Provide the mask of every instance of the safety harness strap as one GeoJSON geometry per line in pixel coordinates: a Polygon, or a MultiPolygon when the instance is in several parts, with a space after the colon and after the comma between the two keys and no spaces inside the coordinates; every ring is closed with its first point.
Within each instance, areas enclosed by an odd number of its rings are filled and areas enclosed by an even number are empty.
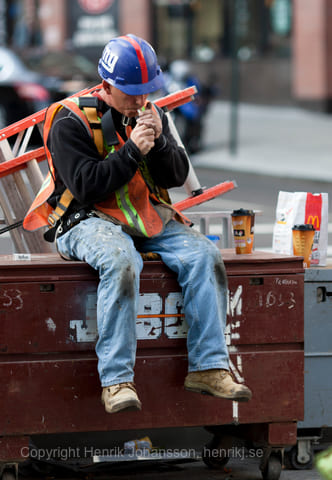
{"type": "Polygon", "coordinates": [[[103,136],[106,142],[108,147],[111,147],[119,144],[119,140],[116,131],[112,115],[112,112],[110,108],[102,117],[101,120],[101,124],[103,136]]]}
{"type": "Polygon", "coordinates": [[[83,110],[87,118],[93,133],[93,138],[96,145],[98,151],[101,156],[103,156],[104,151],[103,136],[101,128],[100,120],[98,117],[96,108],[86,107],[83,110]]]}
{"type": "Polygon", "coordinates": [[[73,196],[69,189],[66,189],[61,196],[59,201],[58,202],[56,207],[53,211],[48,217],[48,221],[51,227],[55,227],[57,223],[67,210],[70,204],[74,197],[73,196]]]}
{"type": "MultiPolygon", "coordinates": [[[[103,137],[100,119],[97,114],[98,98],[91,95],[79,97],[78,107],[82,109],[87,119],[93,134],[93,139],[100,155],[103,156],[104,152],[103,137]]],[[[68,209],[74,197],[67,187],[62,194],[58,202],[56,207],[48,217],[48,221],[51,228],[56,226],[57,223],[68,209]]]]}

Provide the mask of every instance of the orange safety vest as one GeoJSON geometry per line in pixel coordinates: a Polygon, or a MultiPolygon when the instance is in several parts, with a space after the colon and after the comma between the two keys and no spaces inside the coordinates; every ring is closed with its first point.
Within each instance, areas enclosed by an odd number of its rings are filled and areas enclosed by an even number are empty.
{"type": "MultiPolygon", "coordinates": [[[[178,214],[180,213],[161,197],[165,192],[163,188],[160,196],[157,191],[151,192],[147,185],[144,170],[145,162],[143,159],[141,168],[138,168],[132,179],[125,185],[111,194],[107,200],[95,204],[94,208],[115,219],[122,224],[133,228],[143,236],[148,237],[154,236],[162,231],[164,222],[155,208],[155,204],[166,204],[178,214]]],[[[57,112],[64,106],[69,109],[80,118],[95,142],[100,154],[104,156],[109,152],[104,152],[103,138],[101,129],[92,129],[86,114],[76,103],[77,98],[71,98],[51,105],[46,114],[44,129],[44,141],[46,154],[50,170],[23,221],[23,227],[27,230],[35,230],[44,226],[54,227],[68,207],[73,197],[67,188],[63,194],[55,210],[46,202],[55,189],[55,172],[51,154],[47,146],[47,141],[51,126],[57,112]]],[[[125,144],[120,135],[116,132],[119,143],[112,147],[111,152],[119,149],[125,144]]],[[[87,107],[94,110],[94,120],[100,122],[95,107],[87,107]]]]}

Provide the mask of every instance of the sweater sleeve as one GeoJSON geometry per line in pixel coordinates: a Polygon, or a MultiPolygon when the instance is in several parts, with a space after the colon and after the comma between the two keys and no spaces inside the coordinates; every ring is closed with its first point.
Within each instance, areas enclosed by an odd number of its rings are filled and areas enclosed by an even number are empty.
{"type": "Polygon", "coordinates": [[[178,145],[170,130],[167,117],[161,110],[160,111],[162,122],[162,133],[155,143],[154,147],[147,156],[147,161],[149,170],[156,184],[163,188],[169,188],[181,186],[183,185],[187,177],[189,169],[189,164],[187,155],[184,149],[178,145]]]}
{"type": "Polygon", "coordinates": [[[93,140],[89,135],[85,128],[77,118],[67,111],[66,115],[56,119],[51,129],[48,145],[51,153],[58,178],[71,192],[77,201],[83,204],[91,204],[106,199],[108,195],[128,182],[134,175],[138,167],[137,159],[140,155],[132,141],[127,141],[123,147],[102,159],[99,154],[93,140]]]}

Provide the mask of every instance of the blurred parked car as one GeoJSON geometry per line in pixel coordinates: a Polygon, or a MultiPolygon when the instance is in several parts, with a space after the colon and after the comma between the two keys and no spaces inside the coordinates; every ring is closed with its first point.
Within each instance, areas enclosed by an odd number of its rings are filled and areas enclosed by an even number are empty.
{"type": "Polygon", "coordinates": [[[70,52],[51,52],[26,55],[24,59],[8,48],[0,46],[0,129],[46,107],[51,103],[73,94],[87,87],[97,85],[100,81],[97,76],[97,68],[93,63],[81,56],[70,52]]]}
{"type": "Polygon", "coordinates": [[[51,101],[50,87],[57,89],[57,80],[44,77],[38,73],[34,72],[27,68],[21,59],[14,52],[9,49],[4,47],[0,47],[0,129],[48,106],[51,101]]]}
{"type": "MultiPolygon", "coordinates": [[[[56,78],[60,80],[57,94],[62,97],[70,95],[88,87],[92,87],[100,83],[100,79],[97,72],[97,58],[95,63],[82,55],[68,51],[56,51],[43,54],[32,54],[26,58],[26,64],[30,69],[50,78],[56,78]]],[[[56,98],[56,92],[52,92],[53,100],[59,100],[56,98]]]]}

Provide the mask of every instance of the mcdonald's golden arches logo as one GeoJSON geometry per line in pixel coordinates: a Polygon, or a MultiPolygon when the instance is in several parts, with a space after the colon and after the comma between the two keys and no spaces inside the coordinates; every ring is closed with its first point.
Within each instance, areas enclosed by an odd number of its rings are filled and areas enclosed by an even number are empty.
{"type": "Polygon", "coordinates": [[[315,230],[320,230],[320,220],[318,215],[309,215],[306,223],[311,224],[314,226],[315,230]]]}

